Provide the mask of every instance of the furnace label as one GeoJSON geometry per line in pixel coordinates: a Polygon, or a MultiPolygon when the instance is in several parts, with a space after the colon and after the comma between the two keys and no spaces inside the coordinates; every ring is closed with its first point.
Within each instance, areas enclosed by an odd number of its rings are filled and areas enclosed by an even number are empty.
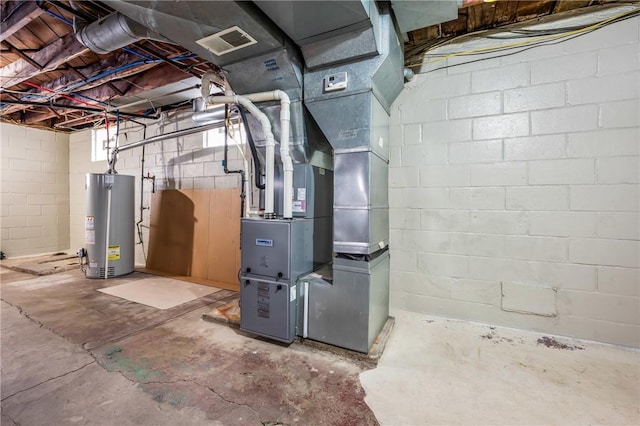
{"type": "Polygon", "coordinates": [[[95,244],[95,230],[86,230],[85,233],[85,244],[91,244],[91,245],[95,244]]]}
{"type": "Polygon", "coordinates": [[[256,246],[262,246],[269,247],[273,247],[273,240],[269,239],[256,239],[256,246]]]}

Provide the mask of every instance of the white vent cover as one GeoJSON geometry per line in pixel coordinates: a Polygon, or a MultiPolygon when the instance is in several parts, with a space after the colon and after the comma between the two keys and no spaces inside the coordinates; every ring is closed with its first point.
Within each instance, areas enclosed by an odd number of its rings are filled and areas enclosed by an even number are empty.
{"type": "Polygon", "coordinates": [[[237,26],[234,26],[196,41],[200,45],[218,56],[221,56],[231,52],[257,43],[257,41],[246,32],[237,26]]]}

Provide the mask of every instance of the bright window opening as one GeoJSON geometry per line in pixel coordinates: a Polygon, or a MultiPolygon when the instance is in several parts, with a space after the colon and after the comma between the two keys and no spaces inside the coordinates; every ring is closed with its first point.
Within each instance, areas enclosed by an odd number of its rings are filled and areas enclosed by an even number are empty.
{"type": "MultiPolygon", "coordinates": [[[[225,138],[225,130],[224,126],[219,128],[211,129],[205,132],[203,136],[203,148],[210,148],[223,147],[225,138]]],[[[230,133],[228,137],[228,146],[232,147],[236,144],[235,140],[240,144],[244,144],[246,139],[245,136],[245,132],[243,126],[237,125],[233,125],[230,130],[230,133]]]]}
{"type": "Polygon", "coordinates": [[[92,129],[92,148],[91,157],[93,162],[102,161],[107,161],[108,150],[109,150],[115,147],[115,132],[113,131],[109,132],[109,138],[107,138],[107,128],[101,128],[97,129],[92,129]]]}

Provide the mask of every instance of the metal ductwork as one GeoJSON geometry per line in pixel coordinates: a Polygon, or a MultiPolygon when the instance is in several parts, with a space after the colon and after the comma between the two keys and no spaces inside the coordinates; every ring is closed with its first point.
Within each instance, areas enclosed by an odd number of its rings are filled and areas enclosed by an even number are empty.
{"type": "Polygon", "coordinates": [[[101,54],[105,54],[139,41],[143,39],[151,39],[164,42],[170,42],[169,40],[135,21],[118,12],[114,12],[107,16],[85,26],[77,31],[76,37],[79,42],[94,52],[101,54]]]}
{"type": "MultiPolygon", "coordinates": [[[[234,94],[250,97],[255,92],[284,91],[290,99],[289,157],[293,160],[293,188],[283,189],[283,170],[277,157],[275,169],[276,206],[282,205],[282,194],[293,193],[293,219],[288,219],[276,208],[276,219],[246,218],[242,222],[241,329],[289,343],[298,335],[366,353],[388,319],[389,281],[388,170],[389,152],[389,113],[391,105],[402,89],[405,76],[403,65],[403,49],[391,4],[372,0],[286,1],[124,1],[105,0],[111,7],[221,67],[234,94]]],[[[280,141],[280,103],[260,102],[255,105],[269,118],[273,139],[280,141]]],[[[258,121],[248,115],[247,120],[256,147],[264,152],[267,140],[258,121]]],[[[195,120],[217,118],[218,112],[206,110],[195,114],[195,120]]]]}

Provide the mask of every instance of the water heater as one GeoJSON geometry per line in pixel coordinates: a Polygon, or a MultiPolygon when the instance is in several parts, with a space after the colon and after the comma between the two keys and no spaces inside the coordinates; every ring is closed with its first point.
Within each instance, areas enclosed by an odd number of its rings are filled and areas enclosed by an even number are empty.
{"type": "Polygon", "coordinates": [[[134,188],[135,178],[131,176],[114,174],[99,174],[91,173],[86,175],[86,213],[84,225],[86,266],[86,278],[110,278],[130,273],[134,271],[134,188]]]}

